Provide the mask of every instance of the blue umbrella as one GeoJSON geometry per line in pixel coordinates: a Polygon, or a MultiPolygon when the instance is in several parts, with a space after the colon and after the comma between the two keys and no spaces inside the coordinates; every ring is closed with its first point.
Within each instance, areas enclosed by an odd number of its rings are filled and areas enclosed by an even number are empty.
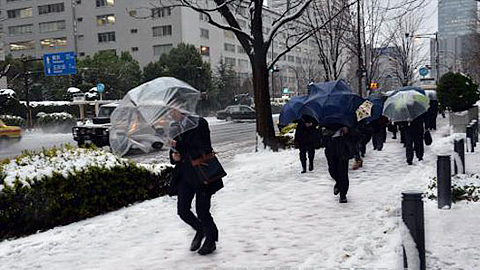
{"type": "Polygon", "coordinates": [[[372,115],[365,120],[368,122],[370,122],[376,120],[380,118],[383,112],[383,108],[385,100],[384,98],[375,95],[371,95],[366,98],[373,103],[371,114],[372,115]]]}
{"type": "Polygon", "coordinates": [[[279,120],[279,124],[282,125],[286,125],[295,121],[301,118],[303,114],[307,114],[311,115],[312,114],[309,110],[309,109],[304,107],[306,100],[310,97],[305,95],[303,96],[296,96],[289,100],[289,102],[284,105],[280,113],[279,120]]]}
{"type": "Polygon", "coordinates": [[[355,112],[359,105],[363,103],[364,99],[351,91],[350,88],[344,81],[340,80],[339,81],[329,82],[309,85],[310,96],[306,102],[305,107],[310,109],[313,114],[312,114],[321,126],[339,125],[343,125],[351,127],[354,126],[357,121],[355,112]]]}

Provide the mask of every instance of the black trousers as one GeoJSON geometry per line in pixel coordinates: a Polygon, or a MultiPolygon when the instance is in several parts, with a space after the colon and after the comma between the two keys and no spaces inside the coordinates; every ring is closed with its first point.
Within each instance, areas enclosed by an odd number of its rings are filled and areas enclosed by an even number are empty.
{"type": "Polygon", "coordinates": [[[348,159],[341,158],[342,154],[338,153],[337,149],[341,149],[344,147],[339,147],[335,144],[340,144],[345,143],[343,139],[332,139],[328,144],[325,150],[325,154],[327,159],[328,166],[328,170],[331,176],[336,182],[336,186],[340,191],[340,196],[345,196],[347,193],[349,188],[348,167],[348,159]]]}
{"type": "Polygon", "coordinates": [[[308,158],[310,163],[313,163],[315,154],[315,148],[312,146],[308,146],[300,145],[299,148],[300,153],[299,154],[300,160],[302,164],[302,166],[307,163],[306,162],[307,158],[307,154],[308,154],[308,158]]]}
{"type": "Polygon", "coordinates": [[[181,219],[188,224],[195,230],[203,229],[207,239],[218,240],[218,230],[210,213],[211,201],[211,194],[205,191],[197,191],[184,179],[180,179],[178,186],[178,191],[177,212],[181,219]],[[196,208],[197,216],[194,215],[191,210],[191,205],[194,195],[196,198],[196,208]]]}
{"type": "Polygon", "coordinates": [[[384,142],[385,142],[386,138],[386,131],[385,129],[381,129],[380,131],[373,133],[372,138],[372,143],[374,147],[374,149],[378,150],[382,150],[384,142]]]}
{"type": "Polygon", "coordinates": [[[424,151],[424,149],[423,134],[419,135],[411,135],[410,132],[405,132],[405,140],[406,154],[407,162],[411,162],[412,161],[414,156],[414,151],[416,156],[419,159],[423,159],[424,151]]]}

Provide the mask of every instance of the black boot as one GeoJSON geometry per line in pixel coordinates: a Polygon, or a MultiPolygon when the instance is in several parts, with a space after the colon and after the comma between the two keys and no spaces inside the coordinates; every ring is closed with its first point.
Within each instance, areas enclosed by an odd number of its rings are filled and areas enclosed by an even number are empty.
{"type": "Polygon", "coordinates": [[[310,161],[309,164],[309,171],[312,171],[314,167],[313,165],[313,161],[310,161]]]}
{"type": "Polygon", "coordinates": [[[206,255],[212,253],[216,248],[215,240],[214,240],[207,238],[202,246],[198,251],[199,254],[202,255],[206,255]]]}
{"type": "Polygon", "coordinates": [[[302,170],[301,173],[305,173],[306,171],[306,160],[302,160],[301,162],[302,166],[302,170]]]}
{"type": "Polygon", "coordinates": [[[192,241],[190,249],[191,251],[195,251],[199,249],[201,245],[202,239],[203,239],[205,235],[203,231],[201,229],[197,231],[193,240],[192,241]]]}

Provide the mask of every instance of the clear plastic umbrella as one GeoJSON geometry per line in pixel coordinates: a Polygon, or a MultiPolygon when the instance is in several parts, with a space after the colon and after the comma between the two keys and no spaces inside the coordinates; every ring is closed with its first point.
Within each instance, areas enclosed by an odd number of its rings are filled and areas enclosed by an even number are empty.
{"type": "Polygon", "coordinates": [[[129,149],[133,147],[138,148],[145,152],[151,151],[155,143],[159,142],[163,144],[168,144],[170,140],[182,133],[198,126],[198,117],[184,117],[180,124],[176,122],[175,114],[181,114],[185,116],[191,116],[195,114],[196,106],[200,98],[200,92],[184,82],[175,78],[169,77],[161,77],[143,84],[129,91],[122,100],[111,116],[112,127],[110,128],[109,139],[112,150],[117,154],[121,156],[127,153],[129,149]]]}
{"type": "Polygon", "coordinates": [[[405,121],[411,121],[427,111],[429,107],[429,98],[415,90],[408,90],[406,91],[399,91],[391,96],[387,98],[384,104],[383,114],[388,117],[392,121],[396,122],[405,121]]]}

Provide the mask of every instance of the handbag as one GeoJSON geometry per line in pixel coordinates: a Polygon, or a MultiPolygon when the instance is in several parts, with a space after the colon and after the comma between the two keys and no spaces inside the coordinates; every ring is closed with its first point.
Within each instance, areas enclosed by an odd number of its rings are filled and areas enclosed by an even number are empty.
{"type": "Polygon", "coordinates": [[[214,152],[209,154],[204,154],[199,158],[195,159],[191,159],[191,163],[199,179],[201,180],[202,184],[209,184],[218,180],[226,176],[227,174],[219,161],[214,152]]]}
{"type": "Polygon", "coordinates": [[[432,139],[430,132],[427,130],[426,132],[425,130],[424,136],[424,140],[426,145],[431,145],[433,140],[432,139]]]}

